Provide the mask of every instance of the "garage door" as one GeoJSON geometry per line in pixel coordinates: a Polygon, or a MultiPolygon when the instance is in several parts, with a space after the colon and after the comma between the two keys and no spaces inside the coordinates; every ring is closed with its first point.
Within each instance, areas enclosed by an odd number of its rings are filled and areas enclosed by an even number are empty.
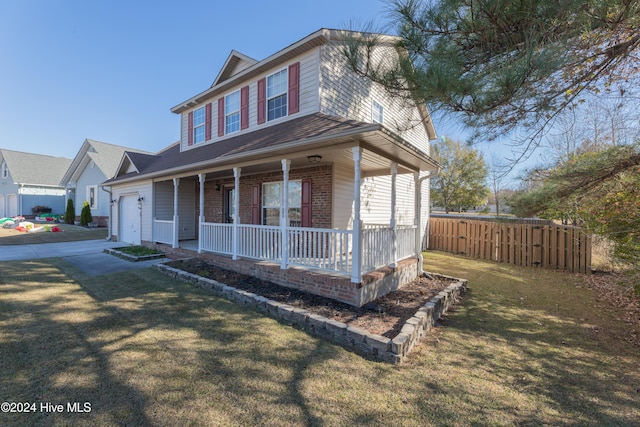
{"type": "Polygon", "coordinates": [[[125,196],[120,199],[119,210],[120,228],[119,241],[136,245],[141,243],[140,231],[141,219],[140,210],[138,207],[137,196],[125,196]]]}

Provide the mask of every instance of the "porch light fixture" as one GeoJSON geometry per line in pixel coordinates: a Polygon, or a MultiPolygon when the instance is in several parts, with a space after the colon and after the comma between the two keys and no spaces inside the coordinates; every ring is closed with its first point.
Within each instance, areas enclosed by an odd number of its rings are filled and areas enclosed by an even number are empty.
{"type": "Polygon", "coordinates": [[[111,200],[111,204],[116,204],[117,202],[117,200],[113,199],[115,200],[111,200]]]}
{"type": "Polygon", "coordinates": [[[140,202],[144,201],[144,197],[140,196],[137,200],[139,202],[140,202]]]}
{"type": "Polygon", "coordinates": [[[221,184],[217,183],[216,182],[215,187],[216,192],[219,192],[220,190],[220,185],[221,184]]]}
{"type": "Polygon", "coordinates": [[[319,163],[322,158],[322,156],[318,155],[311,155],[307,157],[307,158],[310,163],[319,163]]]}

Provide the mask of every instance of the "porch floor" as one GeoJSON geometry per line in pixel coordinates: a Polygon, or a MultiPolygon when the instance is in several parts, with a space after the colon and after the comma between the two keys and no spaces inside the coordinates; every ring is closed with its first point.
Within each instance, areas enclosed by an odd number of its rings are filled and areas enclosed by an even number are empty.
{"type": "Polygon", "coordinates": [[[401,287],[416,278],[418,259],[414,257],[400,261],[395,268],[383,267],[364,275],[361,283],[353,283],[347,275],[299,267],[281,268],[279,263],[241,258],[233,261],[230,256],[208,252],[198,253],[198,240],[185,240],[180,242],[179,248],[172,248],[171,245],[145,242],[145,244],[169,254],[179,255],[204,259],[220,267],[246,274],[284,286],[298,289],[344,302],[356,306],[361,306],[401,287]]]}

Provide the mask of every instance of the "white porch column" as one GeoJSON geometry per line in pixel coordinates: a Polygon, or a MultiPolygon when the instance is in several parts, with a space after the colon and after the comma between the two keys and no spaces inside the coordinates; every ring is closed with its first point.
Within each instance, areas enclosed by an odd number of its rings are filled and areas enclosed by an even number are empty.
{"type": "Polygon", "coordinates": [[[200,186],[199,193],[199,210],[200,216],[199,214],[198,231],[199,229],[198,236],[198,253],[202,253],[203,228],[203,224],[205,220],[204,209],[204,199],[205,181],[206,179],[205,174],[198,174],[200,186]]]}
{"type": "Polygon", "coordinates": [[[423,260],[421,240],[421,232],[422,224],[421,214],[422,196],[421,191],[422,181],[419,172],[414,172],[414,190],[415,194],[414,199],[414,223],[416,227],[415,232],[415,249],[418,262],[417,271],[420,276],[423,272],[423,260]]]}
{"type": "Polygon", "coordinates": [[[234,167],[233,169],[235,181],[235,196],[234,205],[235,213],[233,222],[232,237],[233,240],[232,245],[232,259],[237,261],[240,245],[239,238],[240,210],[239,204],[240,196],[240,183],[241,167],[234,167]]]}
{"type": "Polygon", "coordinates": [[[354,208],[353,231],[352,268],[351,283],[362,283],[362,227],[360,213],[360,198],[361,176],[361,169],[362,147],[352,147],[354,166],[354,208]]]}
{"type": "Polygon", "coordinates": [[[178,192],[180,179],[178,178],[173,178],[174,190],[174,204],[173,209],[174,207],[173,224],[173,239],[172,248],[179,248],[179,219],[178,210],[179,190],[178,192]]]}
{"type": "Polygon", "coordinates": [[[390,226],[392,235],[391,240],[391,264],[389,265],[392,269],[397,267],[397,222],[396,218],[397,184],[397,163],[393,162],[390,167],[391,177],[391,209],[390,226]]]}
{"type": "Polygon", "coordinates": [[[282,247],[282,254],[281,269],[286,269],[288,266],[288,260],[289,248],[288,235],[287,231],[289,223],[288,214],[288,208],[289,204],[288,197],[288,187],[290,164],[290,160],[286,159],[281,159],[283,174],[283,200],[281,205],[280,220],[282,247]]]}

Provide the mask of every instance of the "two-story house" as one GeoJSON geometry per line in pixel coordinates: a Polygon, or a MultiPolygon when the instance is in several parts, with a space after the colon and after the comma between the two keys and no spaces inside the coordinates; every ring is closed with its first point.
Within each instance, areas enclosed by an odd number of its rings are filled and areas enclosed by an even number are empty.
{"type": "MultiPolygon", "coordinates": [[[[429,156],[429,141],[437,138],[426,107],[390,97],[384,89],[350,71],[341,52],[349,38],[360,34],[323,28],[260,61],[232,51],[211,87],[172,108],[181,118],[181,137],[177,143],[154,155],[126,153],[114,178],[105,183],[112,191],[113,237],[123,242],[153,244],[168,250],[193,251],[219,265],[357,305],[363,304],[415,278],[421,270],[421,245],[428,213],[428,175],[439,167],[429,156]]],[[[393,37],[380,36],[380,55],[397,55],[393,37]]]]}

